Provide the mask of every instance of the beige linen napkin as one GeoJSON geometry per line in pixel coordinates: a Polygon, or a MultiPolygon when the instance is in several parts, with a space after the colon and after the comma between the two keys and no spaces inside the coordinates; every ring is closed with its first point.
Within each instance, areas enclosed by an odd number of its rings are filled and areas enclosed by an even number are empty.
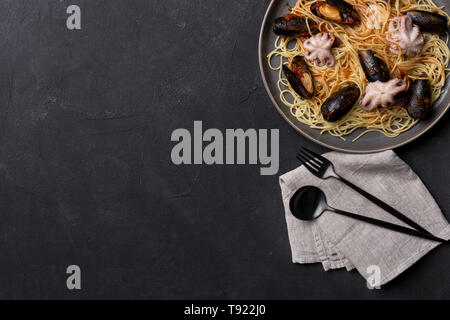
{"type": "MultiPolygon", "coordinates": [[[[319,219],[312,222],[303,222],[293,216],[289,208],[289,201],[296,190],[303,186],[310,185],[317,186],[325,192],[329,206],[409,227],[336,179],[321,180],[312,174],[302,166],[280,177],[280,183],[285,210],[293,263],[322,263],[325,270],[343,268],[350,270],[355,267],[364,278],[368,279],[369,275],[368,270],[369,266],[377,266],[381,272],[381,286],[399,275],[439,244],[435,242],[388,230],[326,211],[319,219]]],[[[334,163],[337,173],[392,206],[435,235],[445,239],[450,239],[450,226],[433,198],[416,174],[392,150],[380,153],[362,155],[346,154],[334,152],[323,155],[334,163]]]]}

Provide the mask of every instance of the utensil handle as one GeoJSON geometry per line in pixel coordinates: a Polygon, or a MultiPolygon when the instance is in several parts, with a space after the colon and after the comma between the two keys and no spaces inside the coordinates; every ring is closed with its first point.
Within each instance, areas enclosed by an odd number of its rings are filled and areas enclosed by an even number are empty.
{"type": "Polygon", "coordinates": [[[432,235],[431,233],[415,222],[400,212],[374,196],[365,191],[342,177],[338,176],[338,180],[339,180],[354,190],[359,193],[372,202],[378,206],[391,214],[400,220],[417,230],[428,235],[432,235]]]}
{"type": "Polygon", "coordinates": [[[447,242],[446,240],[436,237],[432,235],[426,234],[413,229],[408,228],[398,225],[394,224],[384,221],[364,216],[332,208],[331,210],[336,213],[341,215],[365,222],[371,224],[388,229],[402,233],[418,237],[429,240],[431,240],[443,243],[447,242]]]}

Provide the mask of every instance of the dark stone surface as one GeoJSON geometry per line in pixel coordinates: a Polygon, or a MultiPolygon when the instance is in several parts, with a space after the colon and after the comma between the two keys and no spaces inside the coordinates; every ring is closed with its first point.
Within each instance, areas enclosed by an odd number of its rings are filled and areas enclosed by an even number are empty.
{"type": "MultiPolygon", "coordinates": [[[[450,298],[450,262],[447,248],[438,248],[381,291],[369,291],[358,273],[341,271],[325,273],[320,265],[301,266],[292,264],[277,177],[260,177],[258,166],[174,166],[170,160],[170,135],[175,128],[192,128],[193,120],[202,120],[206,128],[280,128],[280,174],[297,166],[294,154],[300,145],[310,146],[322,151],[295,132],[277,113],[263,87],[257,63],[257,44],[260,25],[269,1],[237,0],[222,1],[216,0],[134,0],[82,1],[6,0],[0,2],[0,279],[0,298],[264,298],[285,299],[308,298],[450,298]],[[66,8],[70,4],[80,4],[83,16],[82,31],[68,31],[65,26],[66,8]],[[66,267],[72,263],[82,267],[82,291],[74,292],[65,289],[66,267]]],[[[447,215],[450,211],[448,158],[449,120],[447,116],[438,126],[418,141],[399,150],[398,154],[419,174],[447,215]]]]}

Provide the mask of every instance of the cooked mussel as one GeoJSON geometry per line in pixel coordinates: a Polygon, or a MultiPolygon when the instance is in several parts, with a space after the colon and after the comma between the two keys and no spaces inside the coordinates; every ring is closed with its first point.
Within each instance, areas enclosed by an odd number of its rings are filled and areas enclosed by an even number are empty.
{"type": "Polygon", "coordinates": [[[448,31],[448,19],[444,16],[434,12],[430,12],[417,10],[407,12],[407,15],[410,16],[414,24],[418,25],[421,31],[426,32],[442,34],[448,31]]]}
{"type": "Polygon", "coordinates": [[[295,56],[291,63],[291,68],[285,65],[282,66],[285,75],[287,79],[293,90],[303,98],[308,99],[312,97],[315,91],[312,73],[304,60],[302,56],[295,56]]]}
{"type": "Polygon", "coordinates": [[[359,50],[358,53],[361,65],[363,69],[367,79],[370,82],[374,82],[379,81],[384,82],[389,81],[390,77],[389,69],[385,62],[381,59],[375,56],[374,52],[370,50],[359,50]]]}
{"type": "Polygon", "coordinates": [[[273,30],[276,35],[288,37],[299,36],[301,37],[310,36],[310,30],[313,35],[319,32],[317,25],[314,21],[308,21],[308,24],[305,18],[292,14],[287,14],[274,20],[274,25],[273,30]]]}
{"type": "Polygon", "coordinates": [[[358,24],[361,20],[359,13],[354,9],[352,5],[342,0],[327,0],[325,1],[319,1],[311,5],[311,12],[319,17],[336,23],[354,25],[358,24]]]}
{"type": "Polygon", "coordinates": [[[340,89],[334,93],[323,103],[322,108],[322,113],[325,120],[329,122],[334,122],[340,119],[355,105],[358,100],[360,96],[360,90],[358,86],[354,85],[350,85],[340,89]]]}
{"type": "Polygon", "coordinates": [[[419,79],[412,82],[409,92],[408,91],[409,96],[406,105],[408,113],[410,116],[416,119],[425,119],[431,114],[432,106],[432,99],[431,86],[429,80],[423,79],[419,79]]]}

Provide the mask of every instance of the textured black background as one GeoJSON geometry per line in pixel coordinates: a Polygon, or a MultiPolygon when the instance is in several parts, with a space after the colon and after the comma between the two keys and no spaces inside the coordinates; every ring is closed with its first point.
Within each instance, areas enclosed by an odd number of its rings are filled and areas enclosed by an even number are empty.
{"type": "MultiPolygon", "coordinates": [[[[0,298],[269,298],[278,299],[313,298],[450,298],[450,258],[448,248],[438,248],[381,291],[368,291],[361,277],[355,272],[338,271],[325,273],[320,265],[301,266],[292,264],[277,177],[260,177],[258,166],[173,166],[170,160],[170,135],[175,128],[192,128],[193,120],[202,120],[205,127],[224,128],[280,128],[280,174],[297,166],[294,154],[300,145],[313,146],[284,122],[272,105],[262,85],[257,62],[257,44],[260,25],[269,0],[129,0],[87,1],[1,0],[0,7],[0,298]],[[66,8],[70,3],[82,6],[82,31],[70,31],[65,28],[66,8]],[[67,291],[65,269],[72,263],[82,267],[82,291],[67,291]]],[[[398,154],[420,175],[446,214],[450,216],[449,179],[449,117],[445,117],[437,127],[415,143],[398,150],[398,154]]]]}

